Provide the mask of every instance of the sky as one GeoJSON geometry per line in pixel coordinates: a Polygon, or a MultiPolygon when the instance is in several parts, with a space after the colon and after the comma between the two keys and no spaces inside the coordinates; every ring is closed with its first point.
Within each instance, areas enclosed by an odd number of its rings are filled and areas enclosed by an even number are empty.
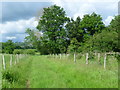
{"type": "Polygon", "coordinates": [[[12,40],[15,42],[23,42],[25,37],[26,36],[25,31],[27,28],[36,29],[34,28],[38,25],[38,21],[37,17],[42,15],[43,9],[44,8],[48,7],[55,4],[59,6],[63,7],[66,12],[66,14],[68,17],[72,17],[72,18],[76,19],[77,16],[80,16],[82,19],[84,14],[92,14],[90,13],[94,12],[101,15],[103,19],[103,21],[106,26],[109,25],[110,21],[115,18],[113,17],[116,15],[118,15],[118,1],[120,0],[103,0],[105,1],[99,0],[52,0],[48,2],[0,2],[0,20],[3,20],[1,21],[0,22],[0,41],[4,42],[10,39],[11,40],[12,40]]]}

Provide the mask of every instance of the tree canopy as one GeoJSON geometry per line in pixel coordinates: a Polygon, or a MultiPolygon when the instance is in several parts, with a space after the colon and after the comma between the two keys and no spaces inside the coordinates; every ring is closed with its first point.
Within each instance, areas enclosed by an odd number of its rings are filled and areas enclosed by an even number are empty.
{"type": "Polygon", "coordinates": [[[47,44],[48,48],[48,49],[50,52],[51,53],[56,53],[65,52],[67,47],[67,38],[65,28],[64,29],[65,24],[69,19],[70,18],[66,17],[65,11],[63,10],[64,9],[58,6],[54,5],[53,6],[46,8],[44,8],[44,12],[41,18],[40,17],[39,23],[37,27],[37,28],[40,32],[41,30],[43,34],[43,36],[46,42],[42,42],[46,44],[47,44]]]}
{"type": "Polygon", "coordinates": [[[47,8],[44,8],[44,10],[43,14],[40,18],[38,26],[36,27],[40,33],[41,31],[42,33],[42,37],[41,35],[37,40],[34,32],[33,34],[34,30],[28,30],[29,32],[26,32],[31,36],[25,37],[28,38],[33,42],[33,45],[37,45],[37,48],[38,46],[40,52],[42,52],[42,54],[62,53],[71,52],[82,52],[87,51],[85,52],[92,51],[102,52],[115,51],[119,51],[118,46],[117,40],[118,42],[118,32],[120,24],[119,21],[119,16],[115,16],[115,19],[112,20],[109,26],[105,26],[102,20],[102,19],[101,15],[97,14],[94,12],[91,14],[86,14],[82,19],[78,16],[75,20],[73,18],[67,17],[65,12],[63,8],[62,8],[58,6],[54,5],[47,8]],[[38,42],[39,40],[39,43],[35,43],[38,42]],[[29,33],[30,31],[32,33],[29,33]],[[112,35],[112,39],[111,37],[112,35]]]}

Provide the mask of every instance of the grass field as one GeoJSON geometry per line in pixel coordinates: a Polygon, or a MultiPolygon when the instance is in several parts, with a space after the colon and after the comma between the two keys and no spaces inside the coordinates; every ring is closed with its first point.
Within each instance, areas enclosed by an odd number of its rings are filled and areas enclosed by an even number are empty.
{"type": "Polygon", "coordinates": [[[77,61],[78,62],[74,63],[72,58],[70,57],[67,58],[63,57],[62,59],[56,58],[51,57],[53,56],[44,56],[36,55],[34,56],[28,56],[20,60],[20,62],[10,68],[5,69],[7,70],[2,71],[3,77],[2,87],[5,88],[118,88],[118,65],[117,60],[110,60],[113,57],[109,57],[109,63],[108,61],[107,67],[108,68],[104,69],[102,64],[99,64],[95,61],[90,61],[90,62],[87,66],[85,63],[85,57],[80,58],[82,59],[77,59],[77,61]]]}

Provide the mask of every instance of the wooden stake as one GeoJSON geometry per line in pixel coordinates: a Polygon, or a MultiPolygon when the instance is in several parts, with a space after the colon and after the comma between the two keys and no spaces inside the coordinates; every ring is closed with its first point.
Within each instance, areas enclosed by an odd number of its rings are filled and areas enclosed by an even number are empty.
{"type": "Polygon", "coordinates": [[[98,61],[100,64],[100,53],[98,53],[98,61]]]}
{"type": "Polygon", "coordinates": [[[10,66],[12,66],[12,53],[10,56],[10,66]]]}
{"type": "Polygon", "coordinates": [[[76,62],[76,54],[74,52],[74,62],[76,62]]]}
{"type": "Polygon", "coordinates": [[[86,53],[86,64],[88,64],[88,60],[89,56],[88,58],[88,53],[86,53]]]}
{"type": "Polygon", "coordinates": [[[53,53],[53,57],[54,59],[54,55],[53,53]]]}
{"type": "Polygon", "coordinates": [[[18,53],[16,56],[17,62],[19,62],[18,53]]]}
{"type": "MultiPolygon", "coordinates": [[[[16,57],[15,59],[15,63],[13,64],[16,64],[16,57]]],[[[15,54],[14,57],[16,56],[15,54]]]]}
{"type": "Polygon", "coordinates": [[[64,52],[64,57],[66,57],[66,54],[64,52]]]}
{"type": "Polygon", "coordinates": [[[3,59],[3,69],[6,69],[5,62],[4,55],[2,55],[3,59]]]}
{"type": "Polygon", "coordinates": [[[56,53],[56,57],[57,59],[57,55],[56,53]]]}
{"type": "Polygon", "coordinates": [[[105,52],[104,59],[104,69],[106,69],[106,58],[107,56],[105,52]]]}
{"type": "Polygon", "coordinates": [[[60,55],[60,60],[61,58],[61,53],[60,55]]]}

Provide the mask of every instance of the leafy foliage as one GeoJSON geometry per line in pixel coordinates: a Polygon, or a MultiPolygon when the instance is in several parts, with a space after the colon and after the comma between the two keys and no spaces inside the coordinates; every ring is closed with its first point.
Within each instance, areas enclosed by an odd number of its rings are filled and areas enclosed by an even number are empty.
{"type": "Polygon", "coordinates": [[[22,50],[16,49],[13,51],[13,54],[22,54],[23,53],[22,50]]]}
{"type": "Polygon", "coordinates": [[[118,42],[119,40],[118,35],[120,27],[120,15],[116,16],[115,17],[111,22],[109,26],[105,26],[102,20],[102,17],[94,12],[91,14],[86,14],[82,19],[78,16],[75,20],[67,17],[65,12],[64,9],[58,6],[54,5],[51,6],[47,8],[44,8],[43,13],[44,14],[40,17],[38,25],[35,30],[27,29],[26,32],[28,35],[29,36],[25,37],[25,42],[23,43],[18,43],[16,42],[15,44],[10,40],[2,45],[2,52],[5,53],[13,53],[19,53],[19,51],[14,51],[14,47],[16,49],[25,49],[32,48],[30,49],[36,48],[40,53],[41,54],[54,54],[70,52],[111,52],[109,51],[119,52],[120,50],[120,46],[118,42]]]}
{"type": "Polygon", "coordinates": [[[12,54],[14,50],[15,46],[14,48],[14,42],[13,44],[12,40],[8,40],[7,42],[3,43],[2,44],[2,51],[3,53],[12,54]]]}
{"type": "Polygon", "coordinates": [[[93,12],[90,16],[89,14],[84,15],[83,20],[82,18],[81,25],[82,29],[86,31],[87,34],[88,32],[88,35],[93,35],[97,32],[101,32],[105,27],[104,23],[102,21],[102,17],[101,16],[96,14],[96,13],[93,12]]]}
{"type": "Polygon", "coordinates": [[[69,53],[74,52],[76,52],[79,46],[79,44],[77,40],[75,39],[77,38],[73,38],[71,41],[70,46],[69,44],[68,51],[69,53]]]}
{"type": "Polygon", "coordinates": [[[86,41],[83,47],[84,47],[83,50],[84,48],[83,52],[84,51],[86,50],[86,51],[101,52],[105,52],[116,51],[118,44],[118,36],[116,32],[115,31],[111,31],[104,30],[100,33],[98,34],[96,34],[90,38],[90,39],[86,41]]]}
{"type": "Polygon", "coordinates": [[[42,31],[44,38],[43,38],[45,42],[41,42],[48,45],[48,50],[52,53],[57,53],[64,52],[66,51],[67,43],[67,39],[65,29],[64,27],[66,22],[67,22],[68,18],[64,15],[66,15],[64,10],[62,10],[64,9],[58,6],[54,5],[53,6],[46,8],[44,8],[44,12],[40,20],[39,21],[39,25],[38,23],[37,29],[40,31],[42,31]]]}

